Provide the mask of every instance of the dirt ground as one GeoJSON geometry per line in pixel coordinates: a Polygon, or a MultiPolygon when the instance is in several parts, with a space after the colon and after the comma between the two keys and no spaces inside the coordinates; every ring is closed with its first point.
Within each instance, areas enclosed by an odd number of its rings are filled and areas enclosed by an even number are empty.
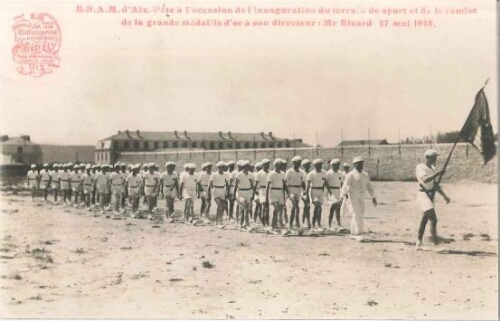
{"type": "MultiPolygon", "coordinates": [[[[242,232],[231,226],[221,230],[210,226],[189,226],[178,220],[157,227],[147,220],[117,220],[94,216],[95,212],[46,204],[39,199],[33,203],[28,195],[2,194],[0,201],[0,317],[5,318],[219,318],[352,318],[497,319],[497,185],[464,182],[443,186],[453,201],[447,206],[440,198],[437,204],[438,232],[444,240],[437,250],[431,246],[425,251],[416,251],[414,247],[420,215],[415,199],[417,184],[398,182],[374,183],[380,205],[375,208],[368,202],[365,223],[368,232],[366,242],[358,242],[343,234],[286,237],[272,234],[242,232]]],[[[349,227],[350,217],[343,217],[344,225],[349,227]]],[[[326,208],[323,214],[323,226],[327,223],[326,208]]],[[[184,205],[176,201],[176,210],[184,205]]],[[[199,200],[194,207],[199,211],[199,200]]]]}

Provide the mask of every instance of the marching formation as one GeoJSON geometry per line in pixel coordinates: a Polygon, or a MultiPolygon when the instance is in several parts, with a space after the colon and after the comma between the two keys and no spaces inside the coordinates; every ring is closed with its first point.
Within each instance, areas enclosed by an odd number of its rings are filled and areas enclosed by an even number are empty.
{"type": "Polygon", "coordinates": [[[272,163],[268,158],[254,164],[247,160],[219,162],[214,165],[209,162],[203,164],[200,171],[196,173],[196,165],[191,163],[184,164],[184,170],[178,174],[175,162],[166,162],[163,173],[155,163],[137,164],[117,163],[113,166],[106,164],[45,164],[39,172],[34,164],[27,175],[28,185],[31,189],[33,200],[37,190],[43,191],[43,198],[48,202],[49,191],[53,193],[54,203],[66,206],[83,207],[88,210],[99,209],[102,214],[114,208],[116,216],[128,216],[132,218],[146,218],[157,221],[173,221],[175,199],[184,200],[184,221],[189,224],[203,218],[209,220],[212,200],[216,203],[214,226],[220,226],[225,222],[233,222],[243,229],[258,224],[271,229],[293,229],[303,227],[310,229],[321,228],[323,204],[329,204],[328,223],[331,229],[334,218],[337,226],[341,226],[341,215],[352,214],[351,234],[355,239],[363,233],[363,223],[365,192],[370,194],[373,204],[378,205],[368,174],[363,171],[364,160],[361,156],[353,159],[353,170],[348,163],[341,164],[339,159],[330,160],[328,171],[323,170],[324,161],[318,158],[312,161],[295,156],[289,169],[286,159],[275,159],[272,163]],[[158,198],[165,199],[165,212],[160,214],[158,208],[158,198]],[[195,215],[194,206],[197,199],[200,204],[199,218],[195,215]],[[126,214],[125,208],[131,208],[131,213],[126,214]]]}

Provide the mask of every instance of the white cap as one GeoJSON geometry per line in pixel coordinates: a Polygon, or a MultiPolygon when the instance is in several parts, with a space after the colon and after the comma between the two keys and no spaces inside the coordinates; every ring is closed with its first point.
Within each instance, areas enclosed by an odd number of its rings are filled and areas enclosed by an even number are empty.
{"type": "Polygon", "coordinates": [[[237,161],[236,165],[237,163],[237,166],[243,166],[244,161],[242,160],[238,160],[240,161],[237,161]]]}
{"type": "Polygon", "coordinates": [[[336,164],[340,164],[340,160],[338,159],[333,159],[330,161],[330,165],[336,164]]]}
{"type": "Polygon", "coordinates": [[[297,155],[292,158],[292,162],[302,162],[302,160],[301,156],[297,155]]]}
{"type": "Polygon", "coordinates": [[[89,164],[88,164],[84,167],[87,169],[91,169],[91,165],[89,164]]]}
{"type": "Polygon", "coordinates": [[[279,164],[283,164],[283,160],[279,158],[278,158],[274,160],[273,164],[275,165],[279,164]]]}
{"type": "Polygon", "coordinates": [[[44,163],[43,167],[48,167],[50,165],[48,163],[44,163]]]}
{"type": "Polygon", "coordinates": [[[263,166],[262,162],[256,162],[255,167],[258,168],[262,168],[262,164],[263,166]]]}
{"type": "Polygon", "coordinates": [[[189,169],[196,169],[196,165],[194,163],[190,163],[189,165],[189,169]]]}
{"type": "Polygon", "coordinates": [[[37,165],[33,164],[32,163],[31,168],[36,168],[36,166],[37,165]]]}
{"type": "Polygon", "coordinates": [[[231,160],[227,162],[227,164],[228,166],[237,164],[234,162],[236,161],[231,160]]]}
{"type": "Polygon", "coordinates": [[[71,163],[70,161],[67,165],[67,166],[72,167],[73,165],[72,161],[71,163]]]}
{"type": "Polygon", "coordinates": [[[264,158],[261,162],[262,165],[267,164],[271,163],[270,162],[270,160],[266,158],[264,158]]]}
{"type": "Polygon", "coordinates": [[[364,162],[364,161],[363,157],[359,156],[355,157],[354,156],[353,163],[354,164],[360,162],[364,162]]]}
{"type": "Polygon", "coordinates": [[[186,169],[188,169],[190,167],[190,163],[186,163],[182,166],[186,169]]]}
{"type": "Polygon", "coordinates": [[[302,165],[310,164],[312,162],[308,159],[304,159],[302,162],[302,165]]]}
{"type": "Polygon", "coordinates": [[[343,165],[343,167],[350,167],[350,165],[346,162],[344,162],[343,165]]]}
{"type": "Polygon", "coordinates": [[[424,155],[426,156],[424,157],[437,156],[439,155],[437,151],[433,149],[430,149],[426,151],[424,155]]]}
{"type": "Polygon", "coordinates": [[[323,164],[323,160],[319,158],[316,159],[312,161],[313,165],[322,164],[323,164]]]}
{"type": "Polygon", "coordinates": [[[176,166],[175,162],[169,161],[167,163],[166,161],[165,167],[172,166],[176,166]]]}
{"type": "Polygon", "coordinates": [[[216,163],[216,167],[222,167],[226,166],[226,163],[222,161],[220,161],[216,163]]]}
{"type": "Polygon", "coordinates": [[[204,169],[210,166],[211,166],[213,165],[209,162],[204,163],[201,167],[201,169],[204,169]]]}

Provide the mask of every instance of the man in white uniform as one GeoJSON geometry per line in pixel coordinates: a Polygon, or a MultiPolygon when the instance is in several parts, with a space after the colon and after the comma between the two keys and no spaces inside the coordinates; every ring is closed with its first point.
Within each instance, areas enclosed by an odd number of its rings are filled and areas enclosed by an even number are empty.
{"type": "Polygon", "coordinates": [[[186,223],[192,223],[194,219],[194,210],[193,203],[197,193],[196,194],[198,184],[197,177],[195,174],[196,164],[188,164],[189,173],[182,176],[181,181],[179,195],[179,199],[185,198],[186,199],[185,203],[185,207],[184,211],[186,223]]]}
{"type": "Polygon", "coordinates": [[[417,195],[417,200],[423,213],[418,232],[418,238],[416,243],[417,249],[422,245],[422,241],[427,222],[431,220],[431,233],[434,244],[438,244],[437,231],[437,218],[434,206],[434,197],[436,192],[442,195],[448,205],[450,198],[446,195],[436,183],[435,180],[446,172],[444,168],[436,172],[435,165],[438,155],[437,151],[430,149],[425,152],[426,162],[416,165],[416,177],[419,185],[417,195]]]}
{"type": "Polygon", "coordinates": [[[215,201],[217,205],[217,209],[215,221],[215,226],[222,224],[222,218],[226,205],[227,207],[226,197],[228,193],[229,183],[229,175],[225,171],[226,164],[220,160],[216,165],[218,172],[211,174],[210,181],[208,191],[210,196],[214,195],[213,196],[215,201]]]}
{"type": "Polygon", "coordinates": [[[131,167],[132,172],[128,175],[125,186],[127,189],[128,194],[132,207],[132,218],[134,218],[137,214],[139,206],[140,195],[140,191],[143,180],[142,175],[138,172],[140,172],[140,166],[141,165],[137,164],[131,167]]]}
{"type": "Polygon", "coordinates": [[[329,198],[329,202],[331,203],[329,219],[329,228],[333,227],[332,226],[333,216],[335,215],[338,226],[341,226],[340,217],[340,208],[341,204],[340,189],[342,185],[342,175],[339,170],[340,166],[340,159],[334,159],[330,161],[331,169],[326,172],[326,180],[332,192],[329,198]]]}
{"type": "Polygon", "coordinates": [[[101,167],[101,171],[99,172],[95,175],[94,184],[94,188],[99,197],[101,208],[101,213],[103,214],[105,213],[105,209],[106,201],[109,185],[109,178],[107,172],[107,166],[102,165],[101,167]]]}
{"type": "Polygon", "coordinates": [[[46,163],[42,166],[44,167],[40,172],[39,174],[40,178],[40,183],[39,187],[43,192],[44,199],[47,203],[48,190],[49,192],[51,177],[49,169],[49,164],[46,163]]]}
{"type": "MultiPolygon", "coordinates": [[[[352,214],[352,211],[349,199],[342,199],[341,206],[341,216],[344,217],[352,214]]],[[[350,170],[350,165],[346,162],[344,162],[342,166],[343,170],[340,172],[342,176],[342,185],[344,184],[346,177],[350,170]]]]}
{"type": "Polygon", "coordinates": [[[235,177],[234,189],[233,193],[236,197],[238,204],[236,219],[240,218],[240,228],[245,228],[243,227],[249,226],[249,214],[250,206],[249,206],[252,201],[254,192],[254,177],[249,172],[250,165],[250,161],[246,160],[247,161],[239,161],[240,169],[241,169],[235,177]],[[238,211],[241,211],[241,216],[239,215],[238,211]]]}
{"type": "Polygon", "coordinates": [[[147,201],[147,205],[148,219],[152,219],[152,213],[154,205],[154,200],[156,193],[157,188],[158,189],[159,185],[160,175],[155,170],[155,165],[150,163],[148,166],[148,171],[143,176],[143,181],[144,193],[147,201]]]}
{"type": "Polygon", "coordinates": [[[176,164],[170,161],[165,163],[166,170],[160,177],[160,188],[162,195],[166,200],[166,207],[165,212],[166,218],[169,222],[173,222],[174,206],[174,200],[179,194],[179,179],[176,171],[175,170],[176,164]]]}
{"type": "Polygon", "coordinates": [[[91,198],[93,190],[94,184],[94,176],[91,171],[92,166],[88,163],[85,167],[86,172],[82,175],[82,182],[83,194],[82,198],[84,203],[85,208],[89,211],[91,210],[91,198]]]}
{"type": "Polygon", "coordinates": [[[59,186],[59,164],[54,164],[53,167],[53,169],[50,174],[51,178],[51,188],[54,192],[54,202],[57,206],[58,202],[59,186]]]}
{"type": "Polygon", "coordinates": [[[234,219],[234,209],[235,195],[233,195],[235,178],[238,172],[235,168],[236,162],[231,160],[227,164],[227,169],[228,167],[227,174],[229,175],[230,181],[229,193],[227,203],[228,201],[228,206],[226,206],[226,210],[228,214],[229,220],[234,219]]]}
{"type": "MultiPolygon", "coordinates": [[[[310,214],[310,199],[307,190],[305,188],[302,198],[304,206],[303,209],[302,224],[304,225],[306,220],[307,222],[307,227],[310,228],[311,227],[310,214]]],[[[304,159],[302,162],[303,171],[305,175],[305,176],[307,182],[307,175],[309,174],[311,165],[311,161],[308,159],[304,159]]]]}
{"type": "Polygon", "coordinates": [[[266,158],[261,161],[262,169],[256,173],[255,180],[255,188],[258,189],[258,193],[259,201],[261,205],[262,209],[261,221],[263,226],[269,226],[270,222],[269,211],[269,203],[267,203],[266,194],[267,183],[267,179],[269,174],[270,160],[266,158]]]}
{"type": "Polygon", "coordinates": [[[273,205],[273,215],[271,223],[271,230],[283,227],[283,216],[284,194],[284,174],[282,170],[283,160],[278,158],[274,160],[274,170],[270,172],[267,179],[266,194],[266,203],[273,205]]]}
{"type": "Polygon", "coordinates": [[[363,223],[365,207],[365,193],[368,192],[371,196],[373,205],[377,207],[377,202],[374,191],[368,173],[363,171],[364,165],[363,157],[359,156],[353,159],[353,165],[355,169],[350,171],[342,188],[341,194],[344,198],[348,197],[352,205],[353,215],[351,223],[351,238],[359,240],[362,240],[363,228],[363,223]]]}
{"type": "Polygon", "coordinates": [[[288,193],[288,199],[290,199],[292,206],[290,218],[290,229],[292,229],[294,220],[296,221],[296,227],[300,229],[299,214],[300,210],[299,205],[300,200],[305,189],[305,181],[306,179],[304,171],[300,168],[302,160],[300,156],[294,156],[292,159],[293,167],[287,170],[284,178],[286,185],[288,193]]]}
{"type": "Polygon", "coordinates": [[[120,172],[121,168],[121,164],[116,163],[114,167],[114,172],[110,174],[111,187],[111,191],[114,198],[115,204],[115,211],[116,211],[115,215],[118,215],[118,212],[124,212],[124,208],[120,206],[122,204],[121,200],[123,196],[124,192],[125,184],[125,180],[123,174],[120,172]]]}
{"type": "Polygon", "coordinates": [[[59,172],[59,182],[60,190],[62,194],[64,205],[65,206],[67,205],[68,201],[70,186],[69,179],[70,181],[70,174],[68,171],[68,164],[64,164],[63,166],[63,170],[59,172]]]}
{"type": "Polygon", "coordinates": [[[198,189],[201,200],[200,217],[205,216],[209,219],[209,214],[211,206],[211,199],[208,190],[210,189],[208,188],[212,174],[212,164],[209,162],[207,162],[202,165],[201,170],[198,174],[198,189]]]}
{"type": "Polygon", "coordinates": [[[255,165],[255,169],[253,173],[255,185],[254,197],[256,194],[257,196],[258,197],[254,198],[255,205],[255,209],[253,215],[253,221],[254,223],[260,221],[261,223],[262,219],[262,204],[260,203],[260,199],[258,196],[257,176],[259,171],[262,170],[262,163],[258,161],[255,165]]]}
{"type": "Polygon", "coordinates": [[[307,176],[307,193],[310,197],[310,199],[314,206],[314,210],[313,215],[312,224],[311,228],[314,229],[316,222],[321,229],[321,222],[322,206],[324,199],[324,190],[326,186],[329,194],[331,194],[331,191],[327,181],[326,180],[326,172],[322,168],[323,160],[318,158],[313,161],[315,169],[310,172],[307,176]]]}
{"type": "Polygon", "coordinates": [[[37,170],[36,171],[36,166],[37,165],[33,164],[31,165],[31,169],[27,174],[27,184],[29,189],[30,187],[31,191],[31,196],[33,201],[34,201],[36,190],[38,189],[39,181],[39,174],[37,170]]]}

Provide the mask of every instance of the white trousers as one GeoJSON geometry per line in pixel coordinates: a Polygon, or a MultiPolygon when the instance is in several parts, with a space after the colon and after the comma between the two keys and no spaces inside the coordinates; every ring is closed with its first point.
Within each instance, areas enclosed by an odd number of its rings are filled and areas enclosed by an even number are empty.
{"type": "Polygon", "coordinates": [[[342,217],[353,214],[352,213],[352,207],[349,198],[345,199],[344,197],[341,207],[341,213],[342,217]]]}
{"type": "Polygon", "coordinates": [[[350,194],[349,197],[353,213],[351,224],[351,234],[355,235],[359,235],[363,233],[363,223],[365,206],[365,202],[364,195],[354,195],[350,194]]]}

